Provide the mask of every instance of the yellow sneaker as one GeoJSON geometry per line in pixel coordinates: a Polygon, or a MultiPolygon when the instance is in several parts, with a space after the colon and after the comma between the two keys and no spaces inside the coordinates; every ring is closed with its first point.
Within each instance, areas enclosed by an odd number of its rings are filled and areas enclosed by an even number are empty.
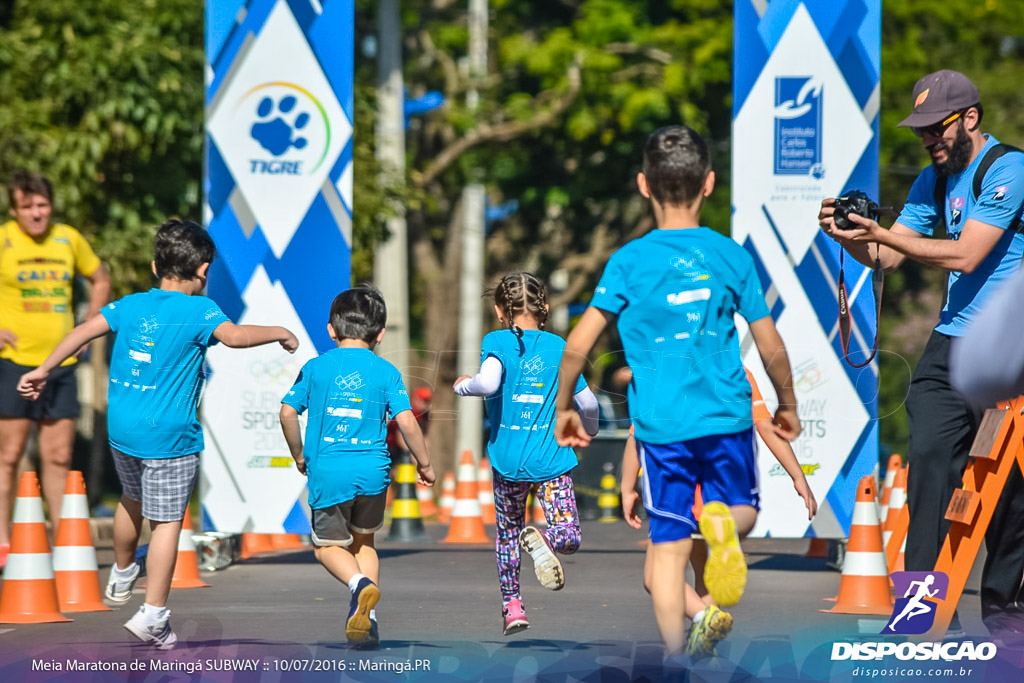
{"type": "Polygon", "coordinates": [[[747,566],[736,532],[736,526],[729,507],[723,503],[715,501],[704,505],[699,525],[708,547],[708,559],[704,573],[704,581],[712,597],[717,604],[727,607],[737,604],[741,598],[745,587],[747,575],[747,566]]]}
{"type": "Polygon", "coordinates": [[[715,645],[726,637],[732,629],[733,620],[731,615],[712,604],[705,608],[703,617],[692,624],[685,652],[692,657],[698,658],[716,654],[715,645]]]}

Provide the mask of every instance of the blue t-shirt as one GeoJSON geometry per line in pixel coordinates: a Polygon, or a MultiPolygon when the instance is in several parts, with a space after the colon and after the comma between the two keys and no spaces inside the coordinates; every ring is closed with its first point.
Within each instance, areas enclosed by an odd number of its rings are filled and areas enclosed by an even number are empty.
{"type": "MultiPolygon", "coordinates": [[[[492,355],[503,364],[501,388],[485,400],[491,430],[487,450],[492,466],[503,478],[514,481],[541,482],[565,474],[579,463],[572,448],[559,446],[554,438],[555,402],[559,366],[566,342],[556,335],[540,330],[524,330],[521,340],[511,329],[488,333],[482,341],[481,362],[492,355]]],[[[583,390],[587,385],[582,376],[578,379],[575,394],[583,390]]]]}
{"type": "Polygon", "coordinates": [[[389,484],[390,459],[386,443],[387,422],[389,418],[412,408],[399,371],[391,363],[378,357],[370,349],[338,347],[308,361],[302,368],[293,386],[281,401],[301,413],[309,411],[303,449],[307,472],[310,508],[321,509],[351,500],[357,496],[371,496],[384,492],[389,484]]]}
{"type": "Polygon", "coordinates": [[[637,439],[652,444],[666,444],[717,434],[731,434],[751,428],[751,390],[742,364],[734,314],[738,313],[751,323],[769,314],[752,258],[741,246],[708,228],[658,229],[628,243],[610,257],[590,305],[618,316],[617,327],[633,378],[627,390],[629,409],[637,439]]]}
{"type": "MultiPolygon", "coordinates": [[[[962,336],[968,325],[998,286],[1016,272],[1024,255],[1024,235],[1008,228],[1020,216],[1024,207],[1024,154],[1014,153],[1005,154],[994,162],[985,175],[978,199],[974,199],[972,186],[975,172],[989,148],[999,142],[994,137],[988,136],[988,140],[973,162],[963,171],[947,179],[945,208],[946,229],[949,239],[958,240],[966,220],[971,219],[1003,229],[1004,234],[981,263],[970,273],[950,271],[946,300],[935,331],[951,336],[962,336]]],[[[933,201],[937,173],[930,165],[915,180],[897,222],[930,237],[939,221],[938,209],[933,201]]]]}
{"type": "Polygon", "coordinates": [[[110,360],[108,403],[108,431],[110,446],[124,453],[141,458],[170,458],[201,452],[204,447],[203,432],[197,417],[197,408],[205,377],[203,367],[207,348],[216,342],[213,336],[214,330],[228,319],[215,302],[204,296],[190,296],[180,292],[152,289],[147,292],[129,295],[104,307],[101,312],[116,336],[110,360]]]}

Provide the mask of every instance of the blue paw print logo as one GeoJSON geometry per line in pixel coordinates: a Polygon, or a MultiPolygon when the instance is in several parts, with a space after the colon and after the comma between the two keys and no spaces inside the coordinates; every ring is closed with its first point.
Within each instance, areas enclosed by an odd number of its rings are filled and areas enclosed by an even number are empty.
{"type": "Polygon", "coordinates": [[[310,115],[302,111],[292,118],[297,102],[296,96],[286,95],[276,102],[270,97],[264,97],[256,108],[260,120],[253,124],[251,131],[252,138],[258,141],[262,147],[275,156],[280,156],[293,147],[299,150],[304,149],[309,141],[300,134],[309,122],[310,115]]]}

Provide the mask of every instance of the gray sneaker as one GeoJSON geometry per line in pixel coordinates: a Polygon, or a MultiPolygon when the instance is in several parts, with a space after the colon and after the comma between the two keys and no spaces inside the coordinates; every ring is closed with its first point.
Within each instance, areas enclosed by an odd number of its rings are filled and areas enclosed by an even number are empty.
{"type": "Polygon", "coordinates": [[[172,630],[169,623],[170,611],[167,611],[167,616],[161,620],[157,620],[145,613],[144,607],[140,607],[138,611],[124,624],[124,628],[145,643],[149,643],[162,650],[169,650],[174,648],[177,642],[177,637],[172,630]]]}
{"type": "Polygon", "coordinates": [[[118,579],[115,571],[116,563],[111,567],[110,574],[105,592],[106,599],[116,603],[124,603],[130,600],[133,594],[133,589],[136,583],[144,574],[141,567],[137,562],[135,565],[135,571],[131,574],[127,580],[122,579],[118,579]]]}

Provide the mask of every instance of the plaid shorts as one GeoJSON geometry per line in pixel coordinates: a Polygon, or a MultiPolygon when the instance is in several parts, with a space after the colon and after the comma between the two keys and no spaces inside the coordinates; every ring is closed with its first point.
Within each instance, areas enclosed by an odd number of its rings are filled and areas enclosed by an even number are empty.
{"type": "Polygon", "coordinates": [[[170,522],[182,520],[198,475],[199,454],[194,454],[170,458],[140,458],[128,455],[112,448],[115,465],[125,496],[132,500],[141,501],[143,517],[155,522],[170,522]]]}

